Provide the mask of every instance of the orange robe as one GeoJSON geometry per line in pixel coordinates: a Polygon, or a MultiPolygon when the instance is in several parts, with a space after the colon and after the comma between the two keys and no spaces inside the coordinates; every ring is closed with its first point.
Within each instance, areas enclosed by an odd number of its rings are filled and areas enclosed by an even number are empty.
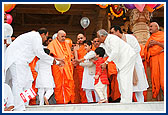
{"type": "MultiPolygon", "coordinates": [[[[74,67],[74,73],[75,87],[75,97],[76,103],[87,103],[87,99],[86,96],[85,91],[83,91],[82,87],[81,89],[83,74],[84,68],[81,66],[77,65],[75,69],[74,67]]],[[[78,51],[77,50],[78,55],[78,59],[81,59],[85,56],[87,52],[84,47],[84,45],[81,45],[78,51]]]]}
{"type": "Polygon", "coordinates": [[[155,40],[159,42],[164,43],[164,32],[160,31],[156,32],[158,33],[153,33],[150,37],[146,43],[144,51],[145,59],[146,63],[150,64],[151,76],[152,88],[153,98],[156,98],[159,93],[160,88],[160,86],[163,91],[163,95],[164,93],[164,53],[163,48],[158,45],[155,45],[151,47],[150,46],[148,50],[147,47],[149,43],[150,40],[155,40]]]}
{"type": "MultiPolygon", "coordinates": [[[[37,94],[38,90],[39,89],[35,88],[35,84],[37,76],[38,73],[35,71],[36,62],[39,60],[37,56],[36,56],[30,64],[29,62],[29,64],[33,77],[34,80],[32,84],[32,87],[36,94],[37,94]]],[[[36,97],[35,97],[29,101],[29,105],[36,105],[36,97]]]]}
{"type": "Polygon", "coordinates": [[[115,63],[112,61],[108,63],[108,76],[111,80],[111,85],[110,90],[111,92],[109,96],[111,97],[112,101],[114,101],[120,97],[120,93],[118,84],[117,75],[117,71],[115,63]]]}
{"type": "Polygon", "coordinates": [[[49,52],[55,56],[53,57],[59,58],[63,58],[65,62],[65,65],[62,67],[57,66],[59,65],[52,65],[52,73],[54,78],[55,86],[54,91],[56,102],[57,104],[61,104],[74,103],[74,85],[73,74],[73,70],[71,60],[71,56],[72,56],[70,48],[67,42],[60,43],[57,39],[55,39],[48,45],[48,49],[51,51],[49,52]]]}
{"type": "Polygon", "coordinates": [[[93,44],[92,46],[92,50],[95,51],[96,49],[93,44]]]}

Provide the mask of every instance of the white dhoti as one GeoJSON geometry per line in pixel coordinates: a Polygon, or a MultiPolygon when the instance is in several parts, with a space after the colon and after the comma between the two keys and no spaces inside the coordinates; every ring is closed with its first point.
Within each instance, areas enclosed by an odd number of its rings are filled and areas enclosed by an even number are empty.
{"type": "Polygon", "coordinates": [[[28,69],[30,69],[29,66],[23,69],[25,69],[24,71],[20,71],[20,69],[24,67],[22,65],[22,67],[18,64],[14,63],[9,67],[9,70],[12,76],[12,91],[14,98],[14,103],[15,107],[14,110],[17,111],[21,111],[25,110],[25,104],[20,95],[20,93],[21,93],[26,90],[31,88],[32,86],[32,81],[31,77],[29,75],[29,72],[28,71],[30,71],[31,74],[31,71],[28,69]],[[30,77],[30,78],[31,79],[25,79],[26,77],[24,76],[29,76],[30,77]],[[23,78],[20,79],[18,76],[22,76],[23,78]],[[26,70],[26,73],[23,72],[25,72],[26,70]],[[24,79],[26,80],[23,80],[24,79]]]}
{"type": "Polygon", "coordinates": [[[117,77],[118,75],[117,79],[119,84],[119,89],[121,94],[121,98],[120,102],[123,103],[131,103],[132,101],[133,84],[133,73],[134,69],[135,61],[136,56],[134,55],[126,65],[120,70],[119,71],[117,77]]]}

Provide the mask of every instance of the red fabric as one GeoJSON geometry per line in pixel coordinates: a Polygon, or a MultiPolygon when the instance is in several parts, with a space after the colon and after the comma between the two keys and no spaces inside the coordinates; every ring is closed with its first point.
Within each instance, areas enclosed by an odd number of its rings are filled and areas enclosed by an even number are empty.
{"type": "MultiPolygon", "coordinates": [[[[95,75],[99,75],[100,81],[101,79],[102,84],[109,84],[109,82],[107,76],[107,71],[105,68],[102,72],[101,65],[101,64],[105,62],[103,58],[101,57],[99,57],[98,60],[94,61],[94,64],[96,64],[96,71],[95,75]]],[[[95,79],[95,85],[98,83],[99,79],[95,79]]]]}

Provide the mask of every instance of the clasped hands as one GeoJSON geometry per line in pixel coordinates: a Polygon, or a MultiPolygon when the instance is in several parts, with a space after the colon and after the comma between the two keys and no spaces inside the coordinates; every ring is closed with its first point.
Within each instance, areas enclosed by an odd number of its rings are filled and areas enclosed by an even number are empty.
{"type": "Polygon", "coordinates": [[[56,60],[60,62],[59,63],[58,66],[63,67],[65,63],[64,59],[62,58],[54,58],[53,64],[56,64],[56,60]]]}

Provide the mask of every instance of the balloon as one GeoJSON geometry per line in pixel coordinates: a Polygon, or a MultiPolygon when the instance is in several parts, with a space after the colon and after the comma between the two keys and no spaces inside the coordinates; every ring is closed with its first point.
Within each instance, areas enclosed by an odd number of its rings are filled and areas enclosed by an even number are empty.
{"type": "Polygon", "coordinates": [[[72,43],[73,43],[71,39],[70,38],[66,38],[65,41],[66,42],[69,44],[70,48],[72,47],[72,43]]]}
{"type": "Polygon", "coordinates": [[[134,4],[124,4],[125,7],[129,9],[135,9],[136,7],[135,8],[134,4]]]}
{"type": "Polygon", "coordinates": [[[137,9],[141,12],[142,12],[145,6],[145,4],[134,4],[137,9]]]}
{"type": "Polygon", "coordinates": [[[71,4],[54,4],[54,5],[56,9],[57,10],[62,13],[63,13],[69,10],[71,6],[71,4]]]}
{"type": "Polygon", "coordinates": [[[4,23],[4,38],[6,38],[11,37],[13,33],[13,29],[11,25],[7,23],[4,23]]]}
{"type": "Polygon", "coordinates": [[[7,23],[10,24],[11,24],[13,19],[11,15],[10,14],[6,14],[7,19],[7,23]]]}
{"type": "Polygon", "coordinates": [[[4,12],[8,11],[11,7],[12,9],[13,4],[4,4],[4,12]]]}
{"type": "Polygon", "coordinates": [[[150,8],[154,8],[157,4],[147,4],[150,8]]]}
{"type": "Polygon", "coordinates": [[[15,8],[16,4],[12,4],[12,7],[8,10],[5,12],[9,12],[15,8]]]}
{"type": "Polygon", "coordinates": [[[89,26],[90,22],[90,21],[87,17],[83,17],[80,21],[81,26],[85,29],[86,28],[89,26]]]}

